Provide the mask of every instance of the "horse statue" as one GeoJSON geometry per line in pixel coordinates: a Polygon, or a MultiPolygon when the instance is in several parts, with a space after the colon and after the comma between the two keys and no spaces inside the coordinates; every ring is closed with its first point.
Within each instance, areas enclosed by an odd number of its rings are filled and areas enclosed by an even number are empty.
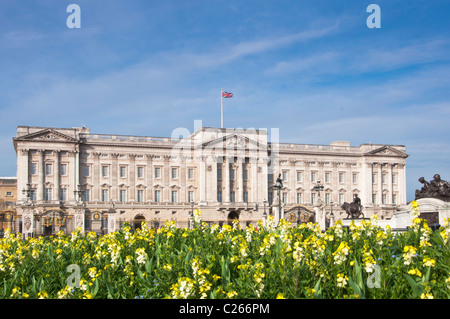
{"type": "Polygon", "coordinates": [[[352,219],[363,218],[364,218],[364,214],[362,212],[361,199],[360,201],[359,197],[355,194],[353,202],[349,203],[348,202],[344,202],[344,204],[340,207],[347,213],[347,217],[348,219],[350,215],[352,219]]]}

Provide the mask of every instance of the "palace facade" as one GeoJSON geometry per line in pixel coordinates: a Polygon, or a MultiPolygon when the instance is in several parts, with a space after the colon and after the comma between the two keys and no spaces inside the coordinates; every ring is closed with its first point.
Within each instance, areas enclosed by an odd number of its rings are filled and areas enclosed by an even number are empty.
{"type": "Polygon", "coordinates": [[[76,228],[103,233],[116,230],[127,222],[136,227],[143,221],[154,227],[162,226],[167,220],[174,220],[179,227],[188,227],[193,210],[200,209],[204,222],[221,224],[237,218],[242,226],[256,223],[267,215],[278,211],[280,201],[284,213],[297,212],[297,215],[290,215],[292,222],[300,222],[300,212],[309,213],[312,217],[318,208],[328,216],[332,213],[338,220],[347,216],[340,207],[344,202],[352,202],[355,193],[360,197],[366,218],[376,213],[382,218],[390,218],[397,207],[406,204],[405,163],[407,156],[404,145],[364,144],[352,147],[349,142],[333,142],[328,145],[313,145],[278,142],[278,135],[266,130],[246,129],[226,129],[201,127],[191,134],[183,133],[178,138],[113,135],[91,133],[88,128],[58,128],[19,126],[13,141],[17,156],[17,185],[16,228],[25,234],[46,235],[62,230],[69,232],[76,228]],[[274,185],[279,175],[283,185],[279,190],[274,185]]]}

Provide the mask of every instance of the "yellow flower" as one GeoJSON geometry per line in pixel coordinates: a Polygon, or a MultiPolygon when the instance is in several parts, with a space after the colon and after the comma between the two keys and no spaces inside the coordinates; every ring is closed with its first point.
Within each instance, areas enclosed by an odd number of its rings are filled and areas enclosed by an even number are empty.
{"type": "Polygon", "coordinates": [[[278,293],[276,297],[276,299],[285,299],[283,295],[284,294],[278,293]]]}
{"type": "Polygon", "coordinates": [[[434,267],[435,265],[435,260],[433,259],[428,258],[424,258],[423,262],[423,266],[426,267],[434,267]]]}
{"type": "Polygon", "coordinates": [[[421,270],[415,269],[411,269],[413,270],[409,270],[408,273],[409,274],[413,275],[417,275],[417,276],[421,277],[422,275],[420,271],[421,270]]]}
{"type": "Polygon", "coordinates": [[[231,291],[227,293],[227,297],[229,298],[233,298],[233,297],[238,295],[236,291],[232,290],[231,291]]]}

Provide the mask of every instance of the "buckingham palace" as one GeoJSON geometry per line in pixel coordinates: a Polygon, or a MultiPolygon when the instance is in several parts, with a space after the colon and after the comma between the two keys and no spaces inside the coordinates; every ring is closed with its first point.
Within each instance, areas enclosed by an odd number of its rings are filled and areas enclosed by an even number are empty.
{"type": "Polygon", "coordinates": [[[367,144],[352,147],[348,141],[331,142],[328,146],[279,142],[278,135],[263,129],[239,129],[200,127],[188,134],[183,131],[175,137],[161,137],[114,135],[92,133],[89,128],[59,128],[18,126],[13,141],[17,156],[17,204],[14,211],[17,230],[26,235],[50,235],[62,230],[68,233],[80,226],[83,231],[102,233],[115,231],[127,223],[136,228],[144,221],[151,227],[159,227],[169,220],[175,221],[178,227],[189,227],[193,210],[201,210],[203,222],[221,224],[236,220],[244,227],[250,224],[255,225],[270,214],[296,212],[290,215],[291,222],[301,222],[295,218],[301,212],[313,215],[319,210],[340,220],[346,216],[341,206],[345,202],[352,202],[355,195],[359,196],[366,217],[376,214],[383,219],[390,219],[397,208],[406,204],[405,160],[408,156],[403,145],[367,144]],[[281,186],[276,185],[277,179],[282,181],[281,186]]]}

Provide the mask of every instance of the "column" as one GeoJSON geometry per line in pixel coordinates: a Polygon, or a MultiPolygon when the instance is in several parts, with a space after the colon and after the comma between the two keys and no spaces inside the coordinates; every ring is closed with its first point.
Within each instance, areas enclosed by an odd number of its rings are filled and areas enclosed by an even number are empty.
{"type": "Polygon", "coordinates": [[[250,183],[251,191],[249,195],[249,202],[257,203],[259,202],[258,193],[259,189],[258,188],[258,159],[253,157],[249,159],[249,171],[250,175],[249,177],[251,181],[250,183]]]}
{"type": "Polygon", "coordinates": [[[242,203],[243,201],[243,193],[244,189],[243,184],[243,175],[244,163],[245,159],[241,157],[239,158],[237,158],[237,163],[236,168],[235,177],[237,180],[238,191],[237,198],[237,202],[242,203]]]}
{"type": "Polygon", "coordinates": [[[210,202],[217,202],[217,184],[218,186],[217,179],[217,159],[215,156],[211,156],[210,164],[212,169],[211,170],[210,188],[209,186],[208,188],[210,192],[208,197],[210,202]]]}
{"type": "Polygon", "coordinates": [[[17,198],[19,201],[19,196],[22,196],[22,200],[25,200],[26,196],[22,194],[22,190],[27,188],[26,187],[27,183],[31,183],[30,175],[29,173],[30,161],[29,150],[27,149],[23,149],[18,152],[17,169],[17,198]]]}
{"type": "MultiPolygon", "coordinates": [[[[129,170],[129,175],[130,185],[128,197],[130,201],[136,201],[136,154],[129,154],[130,161],[129,170]]],[[[167,159],[166,162],[168,161],[167,159]]]]}
{"type": "Polygon", "coordinates": [[[94,162],[92,166],[93,183],[92,192],[91,197],[92,195],[92,201],[96,202],[100,201],[100,153],[97,152],[93,153],[94,161],[94,162]]]}
{"type": "Polygon", "coordinates": [[[38,178],[37,197],[37,201],[43,201],[45,197],[44,198],[45,192],[45,184],[44,186],[45,180],[45,162],[44,164],[45,151],[43,150],[39,150],[37,151],[38,157],[38,178]]]}
{"type": "Polygon", "coordinates": [[[60,178],[60,152],[59,150],[55,150],[54,153],[55,159],[54,166],[55,164],[54,175],[54,197],[53,199],[58,201],[61,199],[60,196],[60,183],[61,185],[60,178]]]}
{"type": "Polygon", "coordinates": [[[111,172],[111,189],[110,200],[114,201],[118,201],[117,189],[118,183],[118,172],[119,168],[118,163],[118,158],[119,154],[115,153],[111,154],[112,159],[111,172]]]}
{"type": "Polygon", "coordinates": [[[222,180],[222,183],[224,183],[225,190],[224,191],[225,194],[222,194],[223,202],[228,203],[230,202],[230,166],[229,157],[225,156],[224,157],[224,164],[223,169],[225,169],[225,174],[222,180]]]}
{"type": "Polygon", "coordinates": [[[388,182],[388,192],[389,190],[387,201],[388,204],[393,204],[392,200],[393,192],[392,174],[393,172],[393,164],[387,164],[390,166],[389,169],[389,173],[387,177],[388,179],[387,184],[388,182]]]}
{"type": "Polygon", "coordinates": [[[200,185],[200,196],[199,201],[202,202],[206,201],[206,165],[205,160],[203,156],[200,157],[200,161],[200,185]]]}
{"type": "Polygon", "coordinates": [[[146,154],[147,160],[146,177],[147,193],[147,198],[146,196],[147,201],[149,201],[153,200],[153,195],[154,197],[153,190],[153,155],[146,154]]]}

